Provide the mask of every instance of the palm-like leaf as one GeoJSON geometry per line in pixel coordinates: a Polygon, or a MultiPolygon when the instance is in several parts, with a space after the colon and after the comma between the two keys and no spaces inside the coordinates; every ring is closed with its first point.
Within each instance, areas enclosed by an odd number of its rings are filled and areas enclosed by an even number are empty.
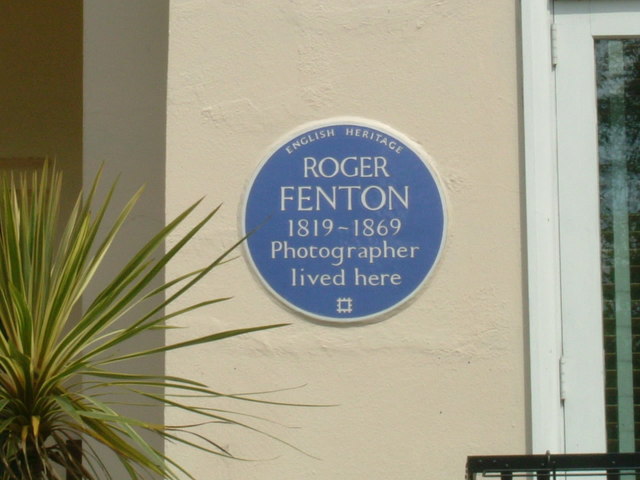
{"type": "Polygon", "coordinates": [[[0,175],[0,479],[57,479],[56,465],[89,479],[111,478],[89,447],[80,456],[72,440],[80,437],[89,438],[113,450],[132,478],[143,478],[152,473],[172,479],[185,469],[152,447],[139,433],[143,430],[219,455],[231,456],[224,448],[194,432],[187,436],[190,427],[169,427],[123,416],[102,395],[117,388],[136,395],[148,405],[166,405],[200,415],[207,421],[220,421],[240,424],[221,412],[184,403],[181,399],[194,396],[217,397],[222,395],[188,379],[120,373],[109,369],[115,363],[279,326],[273,325],[215,333],[180,343],[126,354],[119,353],[119,347],[152,329],[161,328],[168,318],[226,299],[212,299],[165,315],[165,309],[214,268],[222,263],[237,244],[203,268],[154,288],[153,284],[164,267],[215,214],[217,209],[207,215],[167,252],[157,254],[163,240],[196,208],[194,204],[150,239],[94,299],[77,319],[72,314],[140,194],[136,193],[104,235],[100,235],[113,189],[109,193],[106,200],[96,207],[94,199],[99,176],[86,194],[80,196],[62,231],[57,232],[61,174],[48,166],[39,174],[12,176],[6,173],[0,175]],[[181,391],[189,395],[182,396],[170,395],[181,391]],[[135,306],[135,318],[129,315],[135,306]]]}

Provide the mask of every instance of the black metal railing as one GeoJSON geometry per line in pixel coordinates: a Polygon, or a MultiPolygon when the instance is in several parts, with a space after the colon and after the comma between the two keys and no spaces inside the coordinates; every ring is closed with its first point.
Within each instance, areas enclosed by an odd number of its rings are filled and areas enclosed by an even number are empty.
{"type": "Polygon", "coordinates": [[[628,479],[640,479],[640,452],[635,453],[585,454],[556,454],[485,456],[471,456],[467,457],[466,480],[475,480],[481,477],[508,480],[519,477],[525,477],[538,480],[549,480],[560,478],[578,476],[600,476],[609,480],[628,479]]]}

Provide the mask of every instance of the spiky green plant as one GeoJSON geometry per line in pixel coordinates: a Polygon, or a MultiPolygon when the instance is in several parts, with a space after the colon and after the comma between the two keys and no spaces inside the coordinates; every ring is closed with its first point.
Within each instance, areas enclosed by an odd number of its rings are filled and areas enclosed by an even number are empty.
{"type": "Polygon", "coordinates": [[[60,172],[46,166],[42,173],[27,175],[0,174],[0,479],[58,479],[62,469],[87,479],[112,478],[90,444],[102,444],[115,453],[132,479],[147,478],[155,474],[172,479],[185,472],[180,465],[151,446],[141,435],[142,429],[169,440],[183,443],[216,455],[231,456],[223,447],[195,432],[185,435],[190,426],[169,427],[122,415],[107,393],[119,389],[139,398],[134,403],[178,408],[204,417],[201,423],[212,421],[240,424],[220,411],[193,405],[194,397],[217,397],[221,395],[198,383],[182,378],[125,373],[113,369],[122,362],[278,326],[273,325],[214,333],[183,342],[124,354],[120,346],[133,343],[148,331],[163,327],[167,319],[226,299],[216,298],[168,313],[168,307],[213,269],[225,261],[235,245],[204,267],[158,286],[154,283],[165,266],[214,215],[217,209],[208,214],[168,251],[159,251],[165,238],[192,213],[197,204],[191,206],[149,240],[88,304],[80,313],[76,315],[77,306],[140,194],[136,193],[125,206],[112,224],[105,226],[105,216],[114,191],[113,186],[103,202],[95,201],[98,178],[87,193],[80,195],[67,221],[59,222],[60,172]],[[89,439],[79,455],[77,438],[89,439]]]}

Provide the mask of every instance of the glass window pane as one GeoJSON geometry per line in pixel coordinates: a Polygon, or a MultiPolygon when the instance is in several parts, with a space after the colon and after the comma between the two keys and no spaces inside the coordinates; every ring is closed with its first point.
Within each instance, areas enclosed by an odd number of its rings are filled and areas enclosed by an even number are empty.
{"type": "Polygon", "coordinates": [[[606,374],[607,438],[609,451],[637,451],[640,444],[637,440],[640,427],[640,385],[640,130],[640,39],[598,39],[595,44],[598,103],[598,127],[599,151],[601,248],[605,362],[606,374]]]}

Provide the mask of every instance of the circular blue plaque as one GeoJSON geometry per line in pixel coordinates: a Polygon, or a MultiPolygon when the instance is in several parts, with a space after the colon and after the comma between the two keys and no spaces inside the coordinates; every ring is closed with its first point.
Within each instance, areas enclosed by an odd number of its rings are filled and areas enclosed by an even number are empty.
{"type": "Polygon", "coordinates": [[[424,154],[406,137],[379,123],[361,119],[339,118],[308,125],[287,136],[263,161],[250,184],[244,205],[242,224],[245,234],[250,234],[245,245],[251,264],[266,287],[282,302],[297,311],[318,320],[346,323],[380,318],[412,297],[428,277],[439,257],[445,237],[446,216],[442,192],[424,154]]]}

